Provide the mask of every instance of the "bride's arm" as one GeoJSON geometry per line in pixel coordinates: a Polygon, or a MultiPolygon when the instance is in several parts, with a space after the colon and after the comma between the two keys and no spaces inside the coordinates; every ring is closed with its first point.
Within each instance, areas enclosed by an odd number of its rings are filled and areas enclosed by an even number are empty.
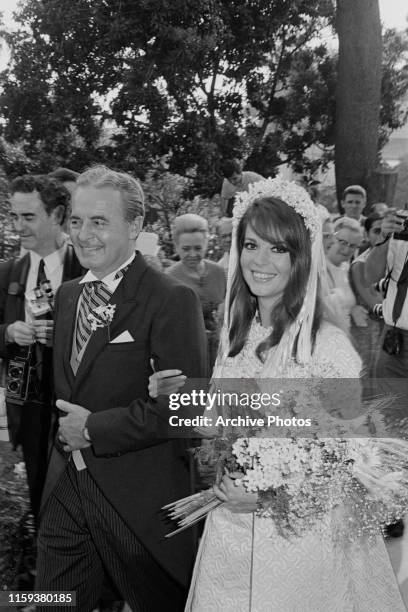
{"type": "Polygon", "coordinates": [[[175,369],[165,370],[154,372],[149,378],[148,388],[150,397],[156,398],[160,395],[170,395],[177,392],[185,383],[187,377],[183,375],[181,370],[175,369]]]}
{"type": "Polygon", "coordinates": [[[362,367],[361,359],[345,333],[335,326],[323,324],[323,328],[317,335],[313,361],[316,365],[316,374],[321,376],[322,380],[321,400],[325,408],[332,416],[349,421],[355,419],[357,425],[366,411],[366,407],[362,401],[362,389],[360,375],[362,367]]]}

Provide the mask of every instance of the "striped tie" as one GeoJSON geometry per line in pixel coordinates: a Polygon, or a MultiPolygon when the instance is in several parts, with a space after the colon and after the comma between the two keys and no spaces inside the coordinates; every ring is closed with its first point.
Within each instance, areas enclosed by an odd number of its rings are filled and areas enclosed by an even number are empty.
{"type": "Polygon", "coordinates": [[[96,308],[107,305],[111,297],[111,293],[101,280],[86,282],[81,297],[81,303],[79,308],[76,331],[76,345],[77,353],[79,354],[84,345],[87,343],[92,332],[90,321],[88,319],[88,315],[96,308]]]}
{"type": "MultiPolygon", "coordinates": [[[[112,295],[112,294],[103,282],[98,280],[85,283],[81,296],[81,302],[78,314],[76,332],[76,348],[78,356],[81,350],[88,341],[92,331],[90,322],[88,319],[89,314],[96,308],[107,305],[112,295]]],[[[130,264],[119,270],[115,275],[114,279],[118,280],[122,278],[130,267],[130,264]]]]}

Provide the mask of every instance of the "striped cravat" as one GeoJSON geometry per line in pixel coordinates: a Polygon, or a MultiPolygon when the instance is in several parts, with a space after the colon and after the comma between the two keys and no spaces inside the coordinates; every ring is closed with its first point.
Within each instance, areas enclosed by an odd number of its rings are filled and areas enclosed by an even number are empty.
{"type": "Polygon", "coordinates": [[[107,305],[110,299],[112,294],[102,281],[97,280],[85,283],[81,296],[81,302],[78,314],[76,332],[76,349],[78,354],[80,353],[82,348],[87,342],[92,332],[91,324],[88,318],[91,311],[101,306],[107,305]]]}
{"type": "MultiPolygon", "coordinates": [[[[90,322],[88,319],[89,314],[98,307],[107,305],[112,295],[107,286],[101,280],[96,280],[85,283],[81,296],[81,301],[77,318],[76,335],[76,348],[78,356],[81,350],[88,341],[92,331],[90,322]]],[[[119,270],[115,275],[114,279],[117,280],[124,276],[131,264],[119,270]]]]}

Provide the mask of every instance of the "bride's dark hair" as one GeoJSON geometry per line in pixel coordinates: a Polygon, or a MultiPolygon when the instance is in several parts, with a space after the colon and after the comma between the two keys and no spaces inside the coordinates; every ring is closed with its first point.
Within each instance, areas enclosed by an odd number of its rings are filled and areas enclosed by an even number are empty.
{"type": "MultiPolygon", "coordinates": [[[[291,262],[290,276],[281,299],[273,309],[269,323],[273,328],[272,333],[256,348],[257,355],[263,361],[263,353],[278,344],[283,334],[299,313],[305,297],[311,265],[311,239],[302,217],[294,209],[278,198],[270,197],[257,199],[248,209],[240,221],[237,231],[238,255],[240,259],[244,246],[246,230],[248,226],[262,239],[273,244],[277,242],[283,243],[288,250],[291,262]]],[[[243,277],[241,267],[237,265],[231,288],[230,312],[231,320],[229,335],[230,348],[229,355],[234,356],[240,353],[246,341],[251,324],[257,309],[257,299],[250,291],[243,277]]],[[[314,340],[321,318],[320,299],[316,305],[312,333],[314,340]]]]}

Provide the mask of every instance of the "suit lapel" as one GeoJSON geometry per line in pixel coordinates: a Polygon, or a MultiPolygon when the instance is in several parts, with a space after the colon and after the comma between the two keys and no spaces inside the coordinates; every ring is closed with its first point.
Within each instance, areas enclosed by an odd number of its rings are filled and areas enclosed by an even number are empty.
{"type": "Polygon", "coordinates": [[[141,255],[137,253],[134,261],[121,282],[112,296],[110,303],[116,305],[113,321],[109,327],[99,328],[92,333],[77,371],[74,386],[74,392],[86,376],[96,357],[116,334],[116,329],[120,328],[133,312],[138,301],[138,295],[140,288],[140,282],[147,269],[147,265],[141,255]]]}
{"type": "Polygon", "coordinates": [[[59,322],[59,329],[62,329],[66,340],[64,343],[63,358],[63,365],[66,376],[72,386],[74,382],[74,377],[70,363],[70,360],[75,329],[77,306],[80,295],[82,291],[82,285],[78,283],[73,288],[69,295],[65,300],[61,309],[61,313],[59,322]]]}

